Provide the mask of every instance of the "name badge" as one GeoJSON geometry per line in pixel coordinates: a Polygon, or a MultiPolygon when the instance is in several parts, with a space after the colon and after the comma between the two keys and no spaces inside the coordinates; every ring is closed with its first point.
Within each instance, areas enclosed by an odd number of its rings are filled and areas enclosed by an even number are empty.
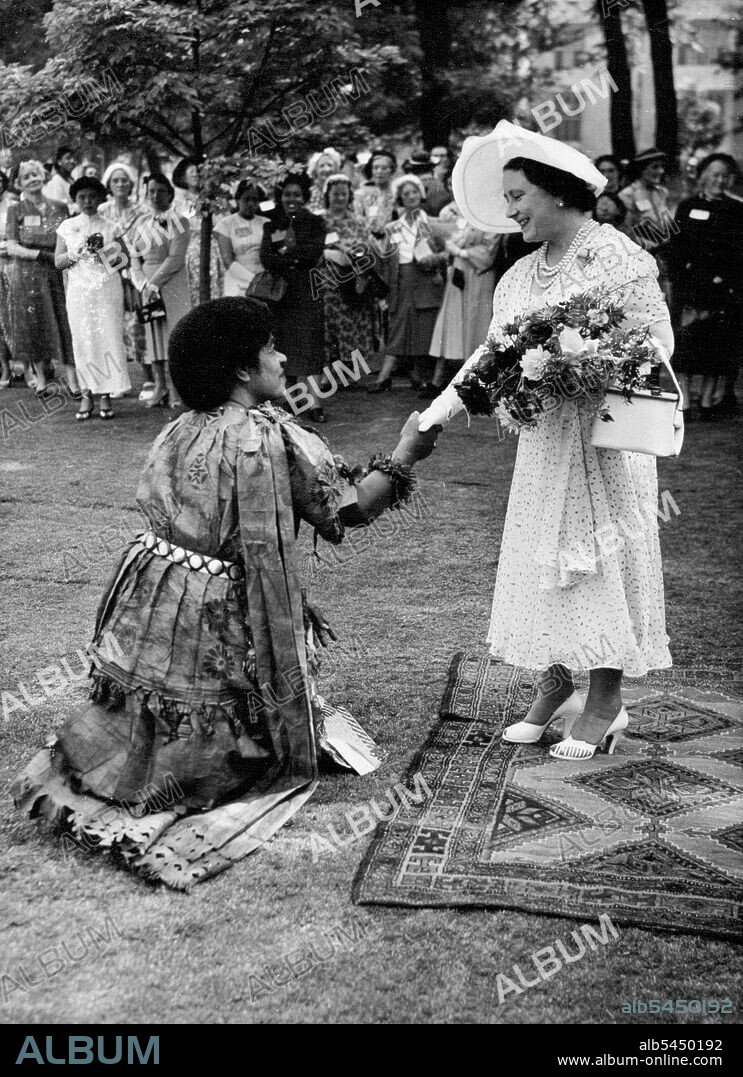
{"type": "Polygon", "coordinates": [[[25,216],[23,219],[23,225],[30,228],[35,228],[41,227],[41,217],[38,215],[33,215],[31,216],[25,216]]]}
{"type": "Polygon", "coordinates": [[[271,239],[273,243],[277,243],[282,241],[286,238],[287,232],[286,230],[282,231],[276,231],[272,233],[271,239]]]}
{"type": "Polygon", "coordinates": [[[652,211],[652,203],[648,200],[644,199],[636,201],[636,207],[638,210],[643,212],[652,211]]]}
{"type": "Polygon", "coordinates": [[[710,217],[710,211],[701,209],[695,209],[690,210],[689,214],[689,218],[694,220],[707,221],[710,217]]]}

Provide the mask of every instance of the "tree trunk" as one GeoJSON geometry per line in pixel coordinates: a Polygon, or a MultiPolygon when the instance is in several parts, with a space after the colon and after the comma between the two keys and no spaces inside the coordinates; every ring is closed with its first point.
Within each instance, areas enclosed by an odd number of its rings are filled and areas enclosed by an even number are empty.
{"type": "Polygon", "coordinates": [[[213,225],[212,213],[208,211],[201,214],[200,219],[200,250],[199,273],[199,299],[200,303],[208,302],[211,298],[211,257],[213,225]]]}
{"type": "Polygon", "coordinates": [[[612,14],[612,9],[616,5],[607,5],[601,0],[597,0],[596,6],[599,19],[602,25],[606,47],[608,73],[617,87],[610,99],[610,116],[612,149],[614,154],[621,159],[632,159],[636,153],[634,136],[632,110],[632,88],[626,48],[621,21],[621,8],[612,14]]]}
{"type": "Polygon", "coordinates": [[[421,66],[422,90],[420,102],[422,136],[425,148],[429,150],[438,144],[447,145],[452,126],[452,117],[443,106],[447,91],[439,78],[439,73],[446,70],[451,56],[451,30],[448,17],[449,0],[415,0],[416,18],[422,55],[421,66]]]}
{"type": "Polygon", "coordinates": [[[678,151],[678,126],[677,105],[673,67],[673,49],[669,33],[667,0],[642,0],[642,4],[649,37],[653,71],[656,119],[655,126],[655,143],[657,148],[668,155],[669,164],[675,162],[678,151]]]}

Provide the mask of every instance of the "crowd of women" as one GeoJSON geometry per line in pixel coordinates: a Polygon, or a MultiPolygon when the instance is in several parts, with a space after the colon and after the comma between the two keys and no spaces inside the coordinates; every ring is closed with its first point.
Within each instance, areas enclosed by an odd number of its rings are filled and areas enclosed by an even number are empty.
{"type": "MultiPolygon", "coordinates": [[[[140,361],[146,371],[140,399],[147,408],[177,404],[167,373],[167,346],[171,328],[203,297],[200,283],[206,269],[212,298],[252,295],[270,303],[276,315],[277,346],[287,357],[287,385],[302,381],[307,418],[319,423],[327,419],[320,403],[338,384],[326,371],[355,352],[379,358],[379,371],[368,392],[390,391],[394,374],[407,374],[421,397],[431,399],[469,356],[487,332],[495,286],[506,270],[531,249],[519,235],[481,232],[463,218],[451,194],[452,157],[446,146],[413,156],[400,167],[394,153],[383,147],[357,157],[328,148],[311,156],[304,170],[289,173],[268,193],[248,175],[233,190],[234,212],[220,212],[218,201],[206,200],[197,161],[182,159],[170,179],[156,172],[140,181],[128,163],[116,160],[99,179],[96,166],[82,166],[74,181],[75,154],[61,146],[50,179],[39,161],[23,160],[10,175],[0,170],[0,389],[21,381],[41,395],[57,371],[80,404],[76,417],[82,422],[97,413],[104,419],[114,416],[112,401],[131,389],[127,362],[140,361]],[[213,216],[209,252],[201,253],[204,209],[213,216]],[[114,263],[104,255],[113,245],[126,253],[114,263]]],[[[686,179],[687,195],[675,208],[663,183],[666,162],[663,154],[651,148],[626,165],[607,154],[594,163],[608,181],[592,215],[628,235],[655,258],[677,338],[676,367],[682,379],[687,416],[715,417],[733,410],[743,337],[743,200],[730,192],[740,177],[735,160],[722,152],[708,155],[686,179]]]]}

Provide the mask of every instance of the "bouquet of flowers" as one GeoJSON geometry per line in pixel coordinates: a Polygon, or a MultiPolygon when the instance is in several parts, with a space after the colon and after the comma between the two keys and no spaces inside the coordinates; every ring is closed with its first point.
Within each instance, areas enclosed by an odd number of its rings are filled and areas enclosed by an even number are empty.
{"type": "Polygon", "coordinates": [[[612,421],[604,401],[605,392],[610,385],[621,390],[628,401],[637,389],[648,388],[647,377],[656,354],[647,329],[619,329],[625,310],[607,291],[598,288],[522,316],[502,326],[498,332],[489,334],[478,362],[455,388],[471,415],[495,415],[506,429],[517,432],[523,427],[534,427],[543,415],[561,404],[563,400],[585,397],[604,421],[612,421]]]}

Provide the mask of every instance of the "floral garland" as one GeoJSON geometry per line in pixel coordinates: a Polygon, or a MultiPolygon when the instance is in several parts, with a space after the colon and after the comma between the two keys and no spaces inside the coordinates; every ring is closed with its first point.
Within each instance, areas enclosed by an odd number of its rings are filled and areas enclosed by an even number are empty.
{"type": "Polygon", "coordinates": [[[544,414],[559,406],[564,400],[585,397],[604,421],[612,421],[605,400],[605,393],[610,384],[621,390],[628,402],[636,390],[649,387],[647,377],[657,356],[647,328],[620,329],[625,313],[623,306],[604,289],[597,288],[526,314],[490,333],[476,364],[455,387],[470,415],[495,415],[507,430],[517,432],[524,427],[534,427],[544,414]]]}

